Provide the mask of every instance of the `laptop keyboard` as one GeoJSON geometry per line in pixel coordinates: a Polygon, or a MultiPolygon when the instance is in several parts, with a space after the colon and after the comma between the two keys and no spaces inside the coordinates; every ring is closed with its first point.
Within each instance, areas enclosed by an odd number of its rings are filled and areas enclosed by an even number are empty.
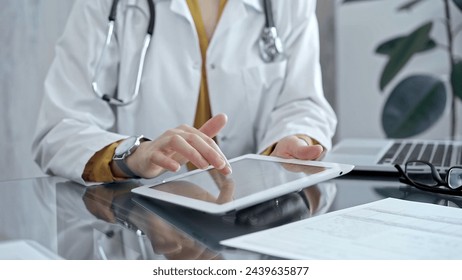
{"type": "Polygon", "coordinates": [[[403,164],[407,161],[412,160],[422,160],[430,162],[435,166],[448,167],[452,164],[457,165],[462,165],[462,146],[458,146],[450,143],[432,143],[430,142],[426,143],[406,142],[397,142],[392,145],[378,162],[380,164],[403,164]],[[454,154],[456,157],[453,162],[452,159],[454,154]],[[454,149],[458,152],[453,153],[454,149]]]}

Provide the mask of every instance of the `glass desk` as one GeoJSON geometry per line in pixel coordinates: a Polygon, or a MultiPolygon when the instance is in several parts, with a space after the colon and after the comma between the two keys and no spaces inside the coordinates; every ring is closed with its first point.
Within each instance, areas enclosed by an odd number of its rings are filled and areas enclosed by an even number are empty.
{"type": "Polygon", "coordinates": [[[248,209],[222,216],[213,216],[184,208],[141,198],[131,193],[129,189],[151,181],[132,181],[114,184],[86,187],[58,177],[49,177],[0,182],[0,242],[18,240],[33,240],[65,259],[239,259],[273,259],[273,257],[236,249],[219,246],[220,240],[306,218],[390,197],[421,202],[434,203],[454,207],[462,207],[462,198],[446,196],[423,192],[398,182],[397,178],[389,177],[371,177],[348,175],[306,188],[299,192],[279,198],[278,205],[272,200],[248,209]]]}

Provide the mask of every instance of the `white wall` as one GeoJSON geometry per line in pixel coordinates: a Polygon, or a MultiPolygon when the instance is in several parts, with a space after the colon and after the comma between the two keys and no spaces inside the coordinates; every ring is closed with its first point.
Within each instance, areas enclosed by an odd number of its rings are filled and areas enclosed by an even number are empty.
{"type": "Polygon", "coordinates": [[[335,56],[335,20],[334,15],[335,1],[331,0],[318,0],[316,12],[318,20],[320,37],[320,59],[322,70],[324,94],[332,106],[335,106],[336,94],[336,81],[335,77],[336,73],[335,56]]]}
{"type": "MultiPolygon", "coordinates": [[[[435,19],[431,35],[440,42],[446,42],[445,29],[441,21],[444,17],[444,9],[443,0],[424,1],[408,12],[397,12],[397,8],[409,0],[390,0],[368,1],[345,4],[341,4],[342,0],[336,0],[336,49],[337,81],[336,108],[339,119],[339,125],[337,133],[338,140],[350,137],[366,137],[381,138],[385,137],[381,124],[381,117],[382,107],[391,89],[405,77],[412,73],[420,73],[424,72],[433,73],[447,81],[448,79],[449,59],[446,52],[440,49],[415,55],[387,87],[384,93],[380,93],[379,82],[381,72],[386,63],[386,57],[374,54],[375,49],[380,43],[397,36],[409,33],[430,19],[435,19]]],[[[449,109],[436,125],[418,137],[445,139],[449,139],[449,109]]],[[[461,13],[454,7],[453,12],[454,26],[460,25],[462,21],[461,13]]],[[[456,48],[458,55],[462,55],[462,32],[457,38],[456,48]]],[[[459,120],[462,120],[461,107],[459,101],[459,120]]],[[[459,123],[458,135],[462,133],[462,123],[459,123]]]]}
{"type": "Polygon", "coordinates": [[[43,174],[32,160],[31,149],[31,137],[34,130],[36,117],[38,113],[39,105],[43,92],[43,81],[53,55],[55,41],[62,31],[70,9],[74,0],[0,0],[0,119],[0,152],[1,156],[0,165],[0,180],[6,180],[42,176],[43,174]]]}

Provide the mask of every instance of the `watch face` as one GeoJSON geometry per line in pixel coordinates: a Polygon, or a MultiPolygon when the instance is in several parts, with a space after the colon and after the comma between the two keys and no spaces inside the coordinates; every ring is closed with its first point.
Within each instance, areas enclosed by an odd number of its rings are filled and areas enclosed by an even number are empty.
{"type": "Polygon", "coordinates": [[[129,137],[121,142],[117,147],[114,154],[119,156],[127,152],[135,145],[137,138],[138,137],[129,137]]]}

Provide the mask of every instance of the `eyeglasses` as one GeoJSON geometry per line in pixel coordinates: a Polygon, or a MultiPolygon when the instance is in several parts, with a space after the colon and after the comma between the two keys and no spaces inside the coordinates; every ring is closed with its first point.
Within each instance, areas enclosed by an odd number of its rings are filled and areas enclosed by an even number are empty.
{"type": "Polygon", "coordinates": [[[431,192],[451,195],[462,196],[462,166],[455,166],[450,168],[447,172],[444,181],[434,165],[425,161],[409,161],[405,163],[404,171],[400,165],[396,164],[395,167],[400,174],[399,180],[404,183],[411,185],[419,189],[431,192]]]}

